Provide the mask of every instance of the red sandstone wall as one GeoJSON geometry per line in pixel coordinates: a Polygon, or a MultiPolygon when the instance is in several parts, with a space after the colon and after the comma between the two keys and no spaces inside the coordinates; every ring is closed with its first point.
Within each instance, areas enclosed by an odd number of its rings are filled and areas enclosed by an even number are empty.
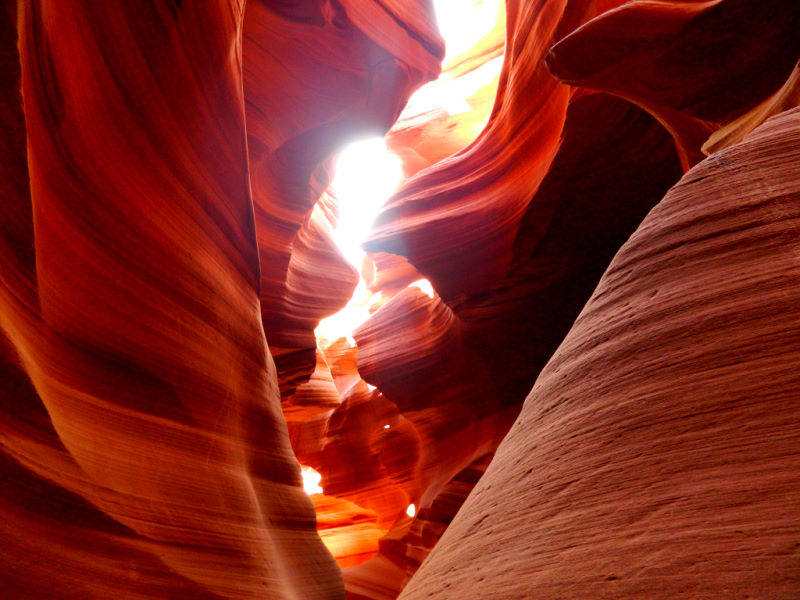
{"type": "MultiPolygon", "coordinates": [[[[794,1],[507,0],[503,67],[497,83],[475,93],[472,113],[446,117],[435,111],[400,120],[387,137],[409,176],[376,221],[364,270],[377,310],[353,335],[318,346],[312,329],[347,302],[358,276],[331,241],[338,210],[328,187],[334,153],[356,135],[381,134],[391,127],[414,89],[439,74],[443,48],[427,2],[162,2],[138,7],[33,1],[7,2],[0,14],[0,333],[0,596],[12,598],[342,598],[368,598],[393,599],[410,580],[405,597],[610,597],[793,597],[800,586],[796,566],[797,429],[792,424],[796,353],[797,111],[797,69],[800,15],[794,1]],[[321,471],[325,495],[308,499],[301,488],[297,459],[321,471]],[[432,299],[409,283],[425,277],[437,292],[432,299]],[[411,578],[443,535],[429,562],[411,578]]],[[[456,79],[499,54],[502,25],[445,70],[456,79]]]]}
{"type": "Polygon", "coordinates": [[[568,335],[542,372],[521,413],[486,472],[426,562],[402,594],[402,599],[471,597],[477,588],[482,598],[794,598],[800,588],[797,539],[800,534],[800,427],[796,418],[800,379],[797,363],[800,346],[800,267],[796,245],[800,223],[800,180],[796,168],[800,155],[800,108],[773,117],[738,144],[714,155],[690,170],[648,216],[616,256],[568,335]]]}
{"type": "MultiPolygon", "coordinates": [[[[0,596],[14,598],[109,597],[342,598],[341,572],[316,533],[313,505],[300,486],[300,474],[280,407],[279,384],[291,385],[292,365],[277,372],[265,336],[265,325],[278,355],[304,353],[317,320],[346,301],[356,276],[331,247],[328,230],[336,211],[310,210],[324,185],[323,159],[357,131],[383,132],[392,123],[413,87],[436,75],[439,62],[416,41],[399,46],[371,40],[369,27],[355,28],[342,6],[313,4],[282,12],[256,2],[156,3],[148,5],[35,2],[7,3],[3,10],[2,190],[0,321],[2,328],[2,542],[0,550],[0,596]],[[268,330],[276,318],[283,324],[280,333],[268,330]],[[305,103],[312,91],[321,101],[305,103]]],[[[417,17],[414,32],[434,55],[441,44],[428,19],[417,17]]],[[[372,20],[377,31],[390,14],[372,20]]]]}

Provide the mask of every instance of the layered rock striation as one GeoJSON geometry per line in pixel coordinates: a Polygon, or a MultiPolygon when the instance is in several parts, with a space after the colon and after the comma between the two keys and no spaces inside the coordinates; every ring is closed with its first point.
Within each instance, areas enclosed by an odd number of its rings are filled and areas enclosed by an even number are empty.
{"type": "Polygon", "coordinates": [[[277,599],[512,598],[794,598],[798,590],[800,428],[796,427],[800,213],[798,75],[800,11],[793,0],[507,0],[483,38],[448,60],[429,3],[367,0],[156,2],[143,6],[19,0],[0,9],[0,486],[0,596],[10,598],[273,598],[277,599]],[[405,180],[374,223],[361,267],[350,265],[334,242],[339,203],[330,185],[336,153],[351,139],[387,133],[387,145],[400,157],[405,180]],[[357,286],[368,295],[368,318],[348,336],[316,339],[315,327],[347,304],[357,286]],[[411,94],[442,71],[427,98],[469,89],[462,103],[432,108],[411,94]],[[322,493],[304,493],[299,463],[320,473],[322,493]]]}
{"type": "Polygon", "coordinates": [[[797,544],[800,521],[795,507],[800,499],[800,428],[797,424],[800,276],[796,243],[800,224],[800,179],[795,168],[800,157],[800,108],[773,117],[739,143],[699,163],[663,198],[616,256],[566,338],[541,373],[521,413],[480,482],[401,598],[461,598],[479,588],[483,598],[558,598],[578,596],[597,598],[791,598],[798,591],[797,544]]]}

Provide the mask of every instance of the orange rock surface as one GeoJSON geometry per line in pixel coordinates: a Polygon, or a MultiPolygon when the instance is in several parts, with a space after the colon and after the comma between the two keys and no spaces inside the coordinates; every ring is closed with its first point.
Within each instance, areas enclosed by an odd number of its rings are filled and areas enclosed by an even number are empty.
{"type": "MultiPolygon", "coordinates": [[[[109,597],[342,598],[342,574],[315,531],[314,507],[300,485],[300,473],[280,407],[278,384],[293,381],[291,368],[277,373],[265,338],[265,326],[278,356],[305,351],[316,320],[348,299],[356,275],[330,247],[331,209],[311,210],[325,172],[315,165],[358,129],[385,131],[415,85],[435,76],[439,65],[416,43],[386,49],[353,25],[340,5],[307,4],[312,14],[283,13],[256,2],[211,2],[202,7],[163,2],[148,7],[22,2],[3,11],[3,127],[3,212],[0,317],[3,333],[3,553],[0,571],[3,597],[109,597]],[[277,332],[269,329],[285,306],[292,307],[277,332]],[[312,105],[298,102],[315,89],[323,100],[312,105]]],[[[415,33],[428,36],[431,52],[437,52],[436,30],[417,18],[415,33]]]]}
{"type": "Polygon", "coordinates": [[[800,531],[800,427],[796,418],[800,379],[797,363],[800,346],[800,265],[797,252],[800,201],[800,108],[772,118],[738,144],[709,158],[688,172],[648,216],[613,261],[566,338],[542,372],[519,417],[478,485],[401,598],[463,598],[479,588],[482,598],[792,598],[800,585],[797,542],[800,531]]]}
{"type": "Polygon", "coordinates": [[[230,0],[106,3],[8,0],[0,13],[0,599],[104,598],[378,600],[401,598],[795,598],[800,592],[800,428],[796,424],[800,346],[800,115],[798,91],[800,8],[794,0],[505,0],[478,40],[458,54],[447,54],[429,0],[230,0]],[[340,207],[332,181],[338,152],[351,140],[381,134],[401,162],[404,181],[374,222],[360,269],[335,244],[340,207]],[[346,306],[360,310],[360,324],[348,334],[324,334],[318,323],[346,306]],[[304,492],[301,467],[319,473],[318,488],[304,492]]]}

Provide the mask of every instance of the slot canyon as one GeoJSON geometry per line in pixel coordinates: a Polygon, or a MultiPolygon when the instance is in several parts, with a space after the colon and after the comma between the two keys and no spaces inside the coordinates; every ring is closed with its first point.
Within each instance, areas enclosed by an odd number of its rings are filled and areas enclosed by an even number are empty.
{"type": "Polygon", "coordinates": [[[797,600],[800,596],[800,1],[768,0],[4,0],[0,19],[0,600],[466,600],[797,600]]]}

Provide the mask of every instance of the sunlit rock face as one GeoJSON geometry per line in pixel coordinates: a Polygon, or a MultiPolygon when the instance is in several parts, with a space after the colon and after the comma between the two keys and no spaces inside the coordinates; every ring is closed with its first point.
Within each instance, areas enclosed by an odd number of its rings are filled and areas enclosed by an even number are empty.
{"type": "Polygon", "coordinates": [[[250,180],[260,263],[260,297],[264,328],[276,364],[282,396],[290,395],[308,376],[314,365],[316,348],[313,331],[318,321],[340,309],[351,296],[358,279],[354,268],[345,261],[331,239],[330,230],[336,219],[335,199],[311,211],[332,177],[329,157],[347,141],[366,135],[382,135],[397,118],[413,89],[438,75],[444,48],[433,21],[433,14],[424,2],[399,3],[388,9],[373,1],[337,2],[311,0],[274,4],[257,0],[247,2],[243,21],[242,64],[250,180]]]}
{"type": "Polygon", "coordinates": [[[446,50],[429,2],[361,0],[156,2],[146,5],[9,1],[0,14],[0,417],[0,598],[370,599],[419,598],[794,598],[800,588],[797,560],[800,431],[796,423],[800,213],[798,75],[800,8],[793,0],[538,0],[472,3],[485,22],[472,42],[446,50]],[[334,185],[336,153],[355,138],[384,135],[403,183],[377,215],[360,264],[340,244],[345,217],[334,185]]]}

